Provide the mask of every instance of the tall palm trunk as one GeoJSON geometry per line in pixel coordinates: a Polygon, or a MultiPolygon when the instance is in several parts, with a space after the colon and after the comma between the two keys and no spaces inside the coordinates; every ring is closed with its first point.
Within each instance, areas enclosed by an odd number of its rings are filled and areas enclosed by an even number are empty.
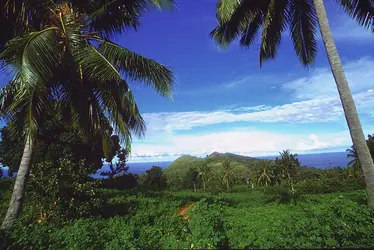
{"type": "Polygon", "coordinates": [[[227,191],[229,191],[229,179],[228,177],[226,181],[227,187],[227,191]]]}
{"type": "Polygon", "coordinates": [[[335,43],[332,36],[323,0],[313,0],[317,15],[320,28],[321,34],[325,47],[332,72],[335,80],[342,104],[352,140],[355,148],[356,148],[359,160],[361,164],[365,179],[368,195],[368,204],[374,207],[374,166],[372,158],[366,142],[356,108],[341,62],[340,58],[337,51],[335,43]]]}
{"type": "Polygon", "coordinates": [[[14,186],[13,192],[11,198],[8,210],[1,226],[2,229],[8,229],[12,227],[15,221],[19,216],[21,212],[23,204],[25,192],[26,183],[31,162],[31,158],[33,149],[33,144],[32,140],[28,137],[24,149],[21,161],[14,186]]]}

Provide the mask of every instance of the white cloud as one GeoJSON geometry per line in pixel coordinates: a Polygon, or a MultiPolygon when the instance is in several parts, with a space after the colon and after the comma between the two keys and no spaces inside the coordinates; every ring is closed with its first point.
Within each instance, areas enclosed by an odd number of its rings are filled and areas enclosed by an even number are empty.
{"type": "Polygon", "coordinates": [[[335,40],[347,40],[357,42],[366,42],[372,40],[374,36],[372,32],[359,25],[356,21],[352,20],[343,14],[340,19],[339,17],[337,21],[338,22],[332,23],[332,33],[335,40]]]}
{"type": "MultiPolygon", "coordinates": [[[[161,113],[147,113],[143,115],[148,129],[152,135],[161,133],[172,134],[176,131],[190,130],[196,127],[206,126],[225,123],[244,122],[256,123],[260,122],[267,123],[276,123],[280,122],[291,123],[311,123],[335,121],[343,117],[343,112],[339,98],[331,98],[313,99],[272,107],[268,106],[242,107],[235,109],[222,111],[206,112],[183,112],[161,113]]],[[[354,96],[357,106],[360,108],[361,114],[365,114],[374,115],[372,108],[374,105],[374,92],[362,92],[354,96]]]]}
{"type": "Polygon", "coordinates": [[[263,131],[244,129],[227,132],[223,132],[211,133],[203,135],[188,135],[168,137],[166,145],[150,144],[143,144],[141,143],[133,145],[133,156],[132,160],[150,158],[175,158],[183,154],[188,154],[198,156],[204,156],[215,151],[222,152],[230,152],[250,156],[276,155],[283,149],[288,149],[298,153],[303,153],[312,150],[330,148],[345,147],[349,146],[351,142],[348,131],[330,134],[323,134],[317,135],[314,133],[307,135],[283,134],[263,131]],[[168,154],[163,153],[168,151],[168,154]]]}
{"type": "MultiPolygon", "coordinates": [[[[308,76],[290,82],[283,85],[283,89],[287,91],[291,91],[297,99],[306,100],[317,98],[338,97],[338,94],[335,82],[330,69],[328,68],[319,68],[309,73],[308,76]]],[[[352,92],[355,93],[359,93],[374,88],[374,60],[371,58],[362,58],[359,60],[347,63],[343,66],[352,92]]]]}

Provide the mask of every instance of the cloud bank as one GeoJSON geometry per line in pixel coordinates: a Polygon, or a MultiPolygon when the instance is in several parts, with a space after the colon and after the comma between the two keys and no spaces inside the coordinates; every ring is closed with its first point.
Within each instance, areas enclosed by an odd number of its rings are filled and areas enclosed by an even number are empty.
{"type": "MultiPolygon", "coordinates": [[[[148,129],[145,140],[136,140],[133,146],[132,160],[136,161],[145,160],[170,160],[184,154],[188,154],[200,156],[216,151],[223,152],[231,152],[250,156],[273,155],[286,148],[299,153],[315,150],[342,150],[351,145],[351,140],[346,126],[342,108],[337,92],[334,80],[328,68],[322,68],[312,71],[306,76],[283,84],[279,91],[289,92],[291,102],[276,106],[263,105],[223,109],[209,112],[177,112],[149,113],[143,114],[148,129]],[[326,133],[322,130],[315,128],[313,124],[322,124],[329,127],[332,123],[340,124],[345,129],[331,133],[326,133]],[[280,133],[278,129],[270,129],[266,126],[274,124],[282,128],[290,125],[294,126],[295,130],[291,130],[286,133],[280,133]],[[210,126],[216,126],[220,127],[213,132],[209,131],[210,126]],[[205,128],[206,132],[202,133],[197,130],[205,128]],[[309,124],[307,128],[301,124],[309,124]],[[242,127],[236,127],[239,122],[242,127]],[[248,125],[243,126],[243,122],[248,125]]],[[[351,87],[359,114],[366,119],[363,123],[371,124],[374,116],[374,81],[374,61],[370,58],[363,58],[356,61],[346,63],[344,67],[351,87]]],[[[372,133],[372,126],[363,126],[367,132],[372,133]]]]}

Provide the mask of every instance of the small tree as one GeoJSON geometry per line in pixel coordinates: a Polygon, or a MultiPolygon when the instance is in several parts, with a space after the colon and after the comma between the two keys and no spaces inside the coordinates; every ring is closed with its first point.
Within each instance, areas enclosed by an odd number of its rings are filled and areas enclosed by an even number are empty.
{"type": "Polygon", "coordinates": [[[108,176],[111,180],[112,179],[117,175],[121,173],[126,173],[130,167],[126,166],[128,152],[124,149],[119,149],[117,153],[118,162],[114,165],[111,159],[109,167],[109,171],[102,172],[100,175],[104,176],[108,176]]]}
{"type": "Polygon", "coordinates": [[[152,188],[162,188],[166,187],[166,178],[163,174],[162,168],[158,166],[153,166],[151,169],[147,170],[146,171],[144,179],[144,184],[149,187],[152,188]]]}

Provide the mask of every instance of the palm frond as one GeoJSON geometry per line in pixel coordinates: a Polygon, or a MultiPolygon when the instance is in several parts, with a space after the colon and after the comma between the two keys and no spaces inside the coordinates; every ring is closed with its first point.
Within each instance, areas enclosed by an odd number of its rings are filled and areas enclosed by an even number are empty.
{"type": "Polygon", "coordinates": [[[56,27],[51,27],[38,32],[33,32],[26,36],[9,41],[5,46],[0,56],[0,60],[5,61],[5,63],[15,66],[18,70],[17,74],[20,74],[21,81],[23,86],[32,86],[39,83],[42,84],[49,82],[54,76],[55,72],[59,65],[59,61],[63,50],[62,46],[59,42],[60,40],[58,34],[59,29],[56,27]]]}
{"type": "Polygon", "coordinates": [[[130,27],[136,30],[139,26],[139,19],[142,13],[154,7],[160,9],[168,8],[173,6],[174,1],[170,0],[139,0],[135,1],[121,0],[98,0],[92,6],[87,5],[84,7],[85,11],[88,15],[88,24],[92,31],[99,32],[101,36],[108,37],[117,33],[121,33],[130,27]]]}
{"type": "Polygon", "coordinates": [[[259,60],[260,58],[260,66],[262,66],[263,62],[270,59],[274,59],[276,57],[278,48],[281,42],[282,34],[285,30],[287,25],[286,18],[287,11],[289,0],[270,0],[267,9],[266,14],[263,25],[263,31],[261,36],[260,55],[259,60]]]}
{"type": "Polygon", "coordinates": [[[359,159],[354,159],[349,162],[347,164],[348,167],[352,167],[357,164],[358,160],[359,159]]]}
{"type": "Polygon", "coordinates": [[[0,25],[2,28],[2,34],[0,37],[0,51],[7,42],[12,39],[19,36],[23,36],[31,31],[39,30],[49,11],[48,6],[52,5],[51,1],[29,0],[2,0],[0,3],[0,25]]]}
{"type": "Polygon", "coordinates": [[[253,19],[254,20],[250,21],[242,31],[242,36],[240,40],[240,44],[245,47],[248,47],[253,44],[257,37],[258,32],[261,27],[263,22],[263,18],[262,14],[258,13],[253,19]]]}
{"type": "Polygon", "coordinates": [[[317,22],[317,18],[312,0],[290,0],[290,4],[287,18],[289,23],[290,31],[290,35],[292,39],[296,53],[299,57],[304,66],[308,67],[307,66],[314,63],[314,61],[317,51],[317,44],[315,36],[316,32],[317,22]]]}
{"type": "Polygon", "coordinates": [[[374,32],[374,1],[372,0],[336,0],[343,8],[346,13],[352,18],[356,20],[360,25],[366,28],[371,29],[372,32],[374,32]]]}
{"type": "Polygon", "coordinates": [[[229,20],[236,9],[239,5],[241,1],[237,0],[219,0],[216,7],[217,11],[217,19],[224,23],[225,22],[229,20]]]}
{"type": "MultiPolygon", "coordinates": [[[[256,21],[255,25],[250,28],[255,28],[257,22],[257,18],[262,18],[261,9],[261,5],[259,1],[244,1],[237,5],[229,5],[230,8],[226,7],[224,8],[219,6],[217,7],[222,9],[217,9],[217,16],[219,23],[217,27],[212,31],[211,30],[210,36],[223,48],[227,46],[232,42],[239,37],[242,32],[246,32],[251,22],[256,21]],[[237,7],[232,11],[230,9],[235,6],[237,7]],[[223,19],[221,19],[221,15],[225,15],[223,19]],[[223,10],[224,14],[220,14],[223,10]]],[[[248,38],[250,37],[250,30],[248,30],[248,38]]],[[[250,39],[245,39],[249,41],[250,39]]]]}
{"type": "Polygon", "coordinates": [[[99,45],[98,50],[102,55],[106,58],[117,68],[124,72],[126,76],[135,81],[142,81],[150,85],[156,89],[159,94],[166,96],[172,96],[173,81],[173,75],[171,70],[155,61],[142,56],[137,54],[114,43],[106,41],[99,45]]]}

